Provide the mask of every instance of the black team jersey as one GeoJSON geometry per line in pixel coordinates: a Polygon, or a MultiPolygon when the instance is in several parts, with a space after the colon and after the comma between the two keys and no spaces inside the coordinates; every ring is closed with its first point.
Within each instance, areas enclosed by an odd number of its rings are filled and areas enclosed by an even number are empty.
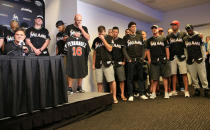
{"type": "Polygon", "coordinates": [[[122,48],[124,44],[123,43],[123,39],[118,37],[115,39],[113,39],[113,43],[112,56],[114,63],[115,67],[121,66],[119,63],[124,61],[124,56],[122,50],[122,48]]]}
{"type": "Polygon", "coordinates": [[[67,53],[64,51],[64,49],[65,44],[64,37],[65,33],[63,32],[59,32],[56,36],[56,43],[58,50],[58,55],[65,54],[67,53]]]}
{"type": "Polygon", "coordinates": [[[79,78],[83,78],[88,75],[88,57],[90,50],[89,44],[88,44],[86,39],[84,37],[78,38],[73,37],[69,37],[65,45],[65,51],[67,51],[67,63],[66,67],[67,71],[67,74],[69,77],[78,79],[79,78]]]}
{"type": "Polygon", "coordinates": [[[167,62],[166,53],[166,48],[170,46],[169,45],[165,37],[161,36],[155,37],[153,36],[149,38],[146,42],[146,47],[149,51],[150,49],[151,63],[155,64],[160,63],[165,63],[167,62]]]}
{"type": "Polygon", "coordinates": [[[14,35],[15,35],[13,30],[9,29],[6,29],[4,33],[4,43],[6,44],[10,42],[13,42],[14,40],[14,35]]]}
{"type": "Polygon", "coordinates": [[[16,42],[13,41],[8,43],[5,45],[5,51],[4,51],[6,55],[13,56],[25,56],[29,55],[31,51],[30,52],[30,47],[23,42],[22,45],[18,45],[14,43],[16,42]],[[23,47],[22,49],[23,46],[28,48],[28,52],[29,51],[26,55],[24,52],[23,47]]]}
{"type": "MultiPolygon", "coordinates": [[[[88,41],[82,34],[81,30],[73,24],[71,24],[66,27],[64,35],[66,35],[69,37],[65,45],[65,51],[69,51],[67,53],[67,75],[72,78],[84,78],[88,73],[88,56],[90,51],[90,47],[88,43],[88,41]],[[80,37],[77,38],[73,35],[76,33],[80,33],[80,37]]],[[[87,27],[83,26],[82,26],[86,33],[88,33],[88,31],[87,27]]]]}
{"type": "MultiPolygon", "coordinates": [[[[33,27],[32,27],[26,30],[26,39],[30,39],[30,40],[34,47],[38,49],[41,48],[46,41],[46,40],[50,39],[49,33],[47,29],[43,27],[40,29],[36,29],[33,27]]],[[[47,48],[41,52],[43,53],[41,54],[45,55],[49,55],[48,52],[47,48]]]]}
{"type": "MultiPolygon", "coordinates": [[[[69,25],[68,25],[65,30],[65,35],[68,35],[69,37],[74,35],[76,32],[79,33],[80,33],[81,37],[84,37],[82,34],[80,29],[73,24],[69,25]]],[[[88,33],[88,30],[86,26],[82,26],[82,28],[86,31],[84,32],[88,33]]]]}
{"type": "Polygon", "coordinates": [[[174,33],[172,33],[167,36],[167,40],[170,46],[170,60],[173,60],[176,55],[177,57],[180,61],[181,61],[185,60],[186,56],[184,55],[184,51],[185,45],[183,39],[186,35],[186,33],[184,32],[177,32],[176,36],[174,33]]]}
{"type": "MultiPolygon", "coordinates": [[[[102,40],[98,37],[96,38],[95,38],[92,45],[92,49],[96,51],[95,67],[98,69],[101,68],[102,65],[106,66],[104,67],[109,67],[112,63],[112,53],[107,50],[102,40]]],[[[109,44],[113,46],[112,39],[112,37],[108,35],[107,36],[106,34],[105,39],[108,43],[109,44]]]]}
{"type": "Polygon", "coordinates": [[[195,60],[197,63],[201,63],[203,61],[202,50],[201,52],[202,48],[200,47],[204,45],[201,36],[200,38],[200,34],[195,34],[191,36],[189,35],[185,36],[184,39],[187,52],[188,57],[187,59],[187,63],[190,64],[194,63],[195,60]]]}
{"type": "Polygon", "coordinates": [[[124,36],[123,40],[125,49],[123,51],[125,57],[127,61],[131,60],[136,59],[140,60],[143,59],[145,51],[145,43],[143,41],[142,35],[138,33],[136,35],[132,35],[128,34],[125,36],[124,36]]]}

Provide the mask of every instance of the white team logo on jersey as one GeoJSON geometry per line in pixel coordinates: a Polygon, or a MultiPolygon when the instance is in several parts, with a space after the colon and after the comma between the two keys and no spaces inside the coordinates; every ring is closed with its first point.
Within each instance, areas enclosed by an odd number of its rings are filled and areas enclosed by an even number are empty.
{"type": "Polygon", "coordinates": [[[13,14],[13,16],[12,20],[19,21],[19,17],[15,14],[13,14]]]}

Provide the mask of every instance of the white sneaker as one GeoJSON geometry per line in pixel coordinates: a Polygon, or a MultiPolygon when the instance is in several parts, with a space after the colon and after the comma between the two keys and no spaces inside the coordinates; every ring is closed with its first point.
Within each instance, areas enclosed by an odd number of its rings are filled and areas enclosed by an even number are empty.
{"type": "Polygon", "coordinates": [[[152,93],[150,97],[150,99],[155,99],[156,97],[156,93],[152,93]]]}
{"type": "Polygon", "coordinates": [[[169,94],[169,96],[177,96],[179,94],[175,91],[171,91],[169,94]]]}
{"type": "Polygon", "coordinates": [[[144,95],[143,95],[139,97],[142,99],[145,100],[149,99],[148,98],[148,97],[144,95]]]}
{"type": "Polygon", "coordinates": [[[134,94],[134,97],[139,97],[139,93],[135,93],[137,94],[134,94]]]}
{"type": "Polygon", "coordinates": [[[185,97],[190,97],[189,91],[185,91],[185,97]]]}
{"type": "Polygon", "coordinates": [[[169,99],[169,95],[168,92],[165,92],[165,96],[164,97],[165,99],[169,99]]]}
{"type": "Polygon", "coordinates": [[[129,101],[131,102],[134,101],[134,97],[132,96],[130,96],[128,100],[129,101]]]}

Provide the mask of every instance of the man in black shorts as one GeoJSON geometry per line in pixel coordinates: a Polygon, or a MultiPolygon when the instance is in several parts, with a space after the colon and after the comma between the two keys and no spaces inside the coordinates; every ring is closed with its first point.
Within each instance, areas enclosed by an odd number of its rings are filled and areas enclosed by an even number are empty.
{"type": "Polygon", "coordinates": [[[112,39],[114,38],[110,37],[112,36],[106,35],[106,30],[104,26],[99,26],[98,28],[98,32],[99,36],[93,40],[92,49],[94,50],[93,55],[93,67],[92,65],[93,70],[95,70],[97,86],[98,88],[98,92],[103,92],[103,77],[105,77],[107,82],[108,82],[112,93],[113,93],[113,99],[114,103],[118,103],[118,101],[116,97],[116,84],[114,75],[114,71],[112,63],[112,53],[111,53],[113,49],[112,39]]]}
{"type": "Polygon", "coordinates": [[[67,54],[67,64],[66,68],[68,77],[68,90],[70,93],[71,94],[73,93],[72,86],[74,79],[78,79],[77,86],[77,92],[84,92],[84,90],[82,88],[82,80],[88,73],[88,57],[90,50],[90,48],[88,42],[90,38],[89,33],[88,35],[88,30],[86,26],[82,26],[82,17],[80,14],[76,14],[74,18],[75,23],[67,26],[65,30],[65,35],[68,36],[67,42],[65,46],[65,50],[68,51],[67,54]]]}
{"type": "Polygon", "coordinates": [[[67,37],[65,34],[65,26],[63,21],[57,21],[56,23],[56,27],[58,30],[59,31],[56,36],[56,46],[57,44],[56,51],[56,55],[66,55],[66,52],[64,51],[64,47],[67,37]]]}
{"type": "Polygon", "coordinates": [[[123,42],[124,42],[123,53],[126,59],[127,65],[127,70],[128,68],[127,75],[127,82],[129,98],[128,101],[133,101],[134,99],[133,95],[134,97],[133,91],[134,85],[133,87],[134,77],[136,76],[138,77],[137,81],[139,86],[139,94],[141,99],[147,99],[149,98],[145,96],[145,90],[143,74],[143,67],[145,48],[145,44],[144,44],[142,35],[140,33],[136,33],[136,23],[134,22],[130,22],[128,25],[128,27],[130,31],[130,33],[125,36],[124,35],[123,42]]]}
{"type": "Polygon", "coordinates": [[[120,82],[121,98],[124,102],[125,100],[126,102],[127,98],[125,98],[124,93],[124,82],[126,78],[125,77],[125,71],[124,67],[125,63],[123,53],[122,54],[123,39],[118,37],[119,32],[119,28],[117,27],[113,27],[112,31],[113,37],[113,45],[112,54],[114,65],[115,76],[117,77],[119,82],[120,82]]]}
{"type": "Polygon", "coordinates": [[[156,97],[156,88],[158,84],[160,76],[162,76],[163,80],[163,84],[165,89],[165,94],[164,98],[169,98],[168,89],[168,77],[170,76],[170,72],[169,53],[169,46],[165,37],[161,36],[160,37],[158,31],[158,27],[157,25],[153,25],[151,28],[152,30],[153,36],[148,39],[146,44],[147,46],[147,52],[148,62],[150,65],[150,72],[151,80],[153,80],[151,87],[152,87],[152,93],[150,97],[151,99],[155,99],[156,97]]]}
{"type": "Polygon", "coordinates": [[[37,15],[34,21],[34,27],[32,27],[26,30],[26,44],[30,46],[37,57],[38,56],[49,56],[49,53],[47,48],[50,43],[50,38],[49,33],[47,29],[43,27],[43,16],[39,15],[37,15]]]}

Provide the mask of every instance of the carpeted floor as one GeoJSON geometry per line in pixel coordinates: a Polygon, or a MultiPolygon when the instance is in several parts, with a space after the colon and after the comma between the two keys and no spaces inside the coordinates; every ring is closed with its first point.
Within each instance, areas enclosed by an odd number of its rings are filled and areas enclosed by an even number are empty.
{"type": "Polygon", "coordinates": [[[112,110],[103,112],[94,116],[78,122],[76,122],[59,129],[60,130],[131,130],[162,130],[186,130],[184,129],[206,130],[210,129],[210,98],[200,97],[185,98],[182,96],[177,96],[170,99],[164,99],[161,97],[155,100],[147,100],[145,101],[137,99],[133,102],[121,102],[113,106],[112,110]]]}

